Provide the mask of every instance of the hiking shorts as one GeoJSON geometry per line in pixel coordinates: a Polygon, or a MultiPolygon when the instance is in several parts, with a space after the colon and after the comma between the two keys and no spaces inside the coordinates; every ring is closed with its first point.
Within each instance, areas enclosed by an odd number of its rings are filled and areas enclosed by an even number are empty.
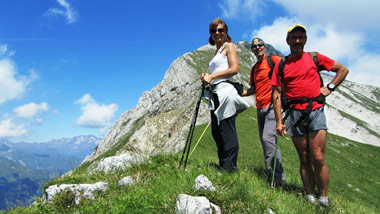
{"type": "Polygon", "coordinates": [[[320,108],[313,110],[309,115],[305,117],[301,123],[296,127],[294,127],[294,124],[298,121],[302,114],[302,110],[293,110],[290,114],[286,124],[286,127],[288,127],[287,134],[293,137],[300,137],[304,136],[308,133],[319,130],[328,130],[327,125],[326,118],[323,107],[320,107],[320,108]]]}

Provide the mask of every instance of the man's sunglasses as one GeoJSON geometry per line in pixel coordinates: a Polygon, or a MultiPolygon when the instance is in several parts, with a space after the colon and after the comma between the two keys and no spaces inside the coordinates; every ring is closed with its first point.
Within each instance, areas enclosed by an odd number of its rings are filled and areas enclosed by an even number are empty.
{"type": "Polygon", "coordinates": [[[210,30],[212,34],[213,33],[219,32],[220,33],[225,32],[225,29],[223,28],[219,28],[217,29],[212,29],[210,30]]]}
{"type": "Polygon", "coordinates": [[[262,44],[256,44],[251,46],[252,50],[254,48],[265,46],[262,44]]]}

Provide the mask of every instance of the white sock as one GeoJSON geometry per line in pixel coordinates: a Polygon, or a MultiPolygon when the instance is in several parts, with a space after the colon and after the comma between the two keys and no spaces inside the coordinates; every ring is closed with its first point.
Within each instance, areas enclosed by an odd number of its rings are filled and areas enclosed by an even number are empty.
{"type": "Polygon", "coordinates": [[[329,202],[327,195],[326,197],[320,196],[319,199],[319,203],[328,204],[329,202]]]}

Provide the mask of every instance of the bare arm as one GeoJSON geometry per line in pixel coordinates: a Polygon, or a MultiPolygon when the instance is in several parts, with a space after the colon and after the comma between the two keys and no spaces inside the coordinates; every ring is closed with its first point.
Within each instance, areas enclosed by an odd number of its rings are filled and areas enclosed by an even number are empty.
{"type": "Polygon", "coordinates": [[[282,135],[280,136],[285,137],[286,131],[286,126],[283,124],[282,123],[281,104],[281,87],[279,86],[273,86],[272,89],[272,99],[273,107],[275,115],[276,121],[276,128],[277,134],[282,135]]]}
{"type": "MultiPolygon", "coordinates": [[[[335,61],[331,69],[331,71],[336,72],[336,74],[332,81],[331,81],[335,86],[336,87],[340,85],[346,77],[349,71],[348,68],[338,62],[335,61]]],[[[327,96],[332,92],[326,87],[322,87],[321,90],[322,95],[327,96]]]]}
{"type": "Polygon", "coordinates": [[[246,96],[253,95],[255,92],[255,86],[251,86],[250,88],[244,90],[242,94],[240,95],[242,96],[246,96]]]}
{"type": "Polygon", "coordinates": [[[238,58],[237,53],[235,47],[233,43],[226,43],[226,47],[224,51],[228,59],[229,68],[221,72],[218,72],[211,74],[206,73],[201,75],[201,80],[206,83],[209,84],[212,80],[224,78],[228,78],[233,76],[237,74],[239,69],[238,58]]]}

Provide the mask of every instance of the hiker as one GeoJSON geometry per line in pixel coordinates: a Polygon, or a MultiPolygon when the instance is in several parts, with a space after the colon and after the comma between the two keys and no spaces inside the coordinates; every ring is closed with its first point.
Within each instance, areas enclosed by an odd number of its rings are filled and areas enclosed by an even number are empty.
{"type": "Polygon", "coordinates": [[[209,64],[212,73],[201,73],[201,81],[205,84],[210,84],[209,89],[210,103],[209,108],[211,112],[211,119],[212,135],[216,143],[218,152],[219,164],[220,168],[229,172],[234,172],[238,170],[237,161],[239,147],[237,134],[235,124],[236,114],[250,106],[238,95],[238,94],[235,88],[230,82],[232,77],[238,73],[238,59],[236,50],[231,38],[228,34],[228,26],[222,19],[218,18],[210,23],[209,28],[210,37],[209,38],[209,43],[216,46],[216,50],[214,56],[209,64]]]}
{"type": "Polygon", "coordinates": [[[273,86],[273,94],[272,98],[277,123],[276,128],[277,133],[283,137],[287,134],[291,136],[300,160],[300,173],[306,194],[306,199],[315,204],[317,203],[314,188],[316,187],[320,196],[318,201],[320,205],[325,207],[329,205],[328,195],[329,171],[325,159],[326,134],[327,130],[326,117],[324,111],[324,98],[332,93],[341,83],[345,78],[349,71],[345,66],[321,54],[316,53],[316,59],[308,52],[304,52],[304,46],[307,40],[306,27],[297,24],[290,27],[287,33],[286,41],[290,48],[290,54],[282,61],[276,64],[274,70],[271,82],[273,86]],[[336,72],[335,76],[331,82],[324,86],[320,77],[319,70],[326,70],[336,72]],[[290,105],[287,109],[288,119],[285,126],[281,117],[281,104],[288,99],[290,105]],[[281,96],[287,97],[283,101],[281,96]],[[282,95],[282,91],[285,91],[285,95],[282,95]]]}
{"type": "Polygon", "coordinates": [[[256,93],[257,122],[258,122],[259,135],[263,150],[268,182],[272,184],[274,163],[276,162],[275,172],[273,184],[277,185],[281,185],[285,183],[285,174],[282,167],[281,153],[279,148],[277,148],[277,156],[276,154],[277,139],[276,130],[276,123],[275,116],[271,99],[272,90],[270,82],[271,75],[273,71],[274,64],[281,60],[281,56],[268,56],[266,53],[266,43],[260,38],[254,38],[251,42],[251,49],[257,59],[256,63],[252,68],[250,78],[250,88],[244,90],[241,96],[248,96],[256,93]],[[276,155],[278,160],[274,161],[275,157],[276,155]]]}

